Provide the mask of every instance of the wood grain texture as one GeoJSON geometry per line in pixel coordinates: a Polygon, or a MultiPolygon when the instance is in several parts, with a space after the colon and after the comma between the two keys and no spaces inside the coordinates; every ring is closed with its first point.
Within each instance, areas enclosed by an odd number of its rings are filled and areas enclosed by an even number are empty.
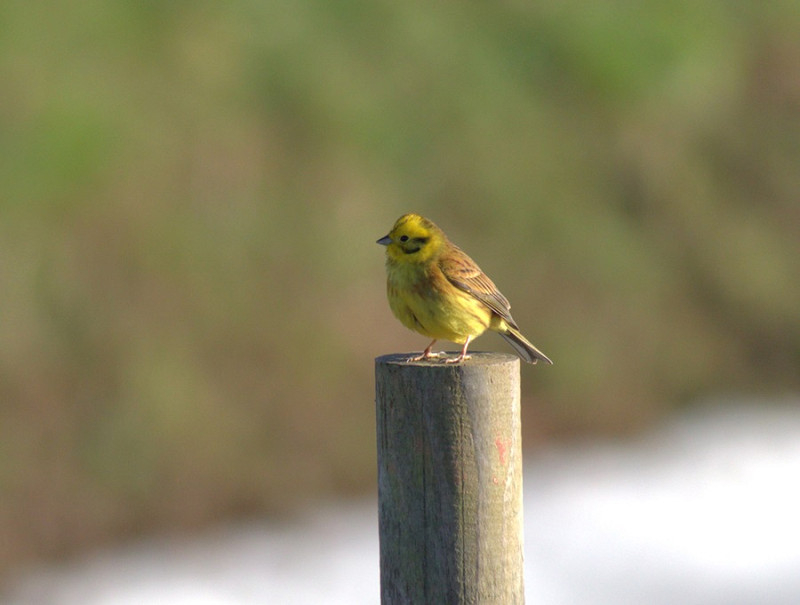
{"type": "Polygon", "coordinates": [[[377,416],[381,598],[383,605],[480,603],[510,605],[524,603],[522,552],[522,466],[520,424],[519,358],[499,353],[474,353],[466,363],[449,365],[439,362],[405,362],[409,355],[392,355],[376,358],[376,412],[377,416]]]}

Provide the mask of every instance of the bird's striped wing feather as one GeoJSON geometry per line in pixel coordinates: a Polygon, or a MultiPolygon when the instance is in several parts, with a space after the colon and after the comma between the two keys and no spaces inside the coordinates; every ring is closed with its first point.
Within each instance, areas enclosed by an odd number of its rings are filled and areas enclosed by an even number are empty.
{"type": "Polygon", "coordinates": [[[439,263],[440,268],[447,279],[456,287],[470,294],[487,306],[510,325],[516,327],[515,323],[510,314],[510,305],[508,301],[491,280],[485,275],[474,261],[465,253],[453,244],[453,252],[442,257],[439,263]]]}

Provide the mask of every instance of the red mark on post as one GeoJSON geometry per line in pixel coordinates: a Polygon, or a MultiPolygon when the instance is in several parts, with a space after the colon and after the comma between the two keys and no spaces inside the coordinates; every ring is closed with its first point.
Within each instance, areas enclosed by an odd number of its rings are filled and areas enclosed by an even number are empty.
{"type": "Polygon", "coordinates": [[[499,458],[501,465],[506,466],[506,456],[508,447],[507,442],[505,442],[499,437],[495,440],[495,444],[498,451],[499,458]]]}

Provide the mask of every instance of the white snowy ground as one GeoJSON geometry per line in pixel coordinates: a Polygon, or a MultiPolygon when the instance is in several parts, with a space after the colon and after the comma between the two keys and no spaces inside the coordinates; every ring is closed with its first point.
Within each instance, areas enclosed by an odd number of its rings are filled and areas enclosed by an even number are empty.
{"type": "MultiPolygon", "coordinates": [[[[800,603],[800,400],[769,406],[720,405],[685,414],[661,429],[633,442],[596,442],[539,452],[525,461],[525,573],[527,603],[542,605],[792,605],[800,603]]],[[[369,605],[379,603],[378,552],[376,503],[372,501],[321,506],[293,525],[259,524],[224,528],[187,542],[155,540],[106,552],[67,565],[28,572],[14,583],[0,600],[3,605],[369,605]]]]}

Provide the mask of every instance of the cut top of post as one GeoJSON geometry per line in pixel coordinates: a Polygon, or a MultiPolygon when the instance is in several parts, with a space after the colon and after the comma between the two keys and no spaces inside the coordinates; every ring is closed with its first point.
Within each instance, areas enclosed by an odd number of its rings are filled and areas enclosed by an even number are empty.
{"type": "MultiPolygon", "coordinates": [[[[460,368],[479,365],[482,366],[498,364],[515,363],[519,364],[519,358],[512,354],[497,352],[482,352],[470,352],[469,357],[466,361],[458,363],[446,363],[444,358],[421,361],[409,361],[409,359],[414,357],[415,353],[397,353],[380,356],[375,359],[376,365],[398,365],[418,367],[429,367],[433,369],[445,369],[460,368]]],[[[459,352],[447,352],[448,356],[455,357],[459,352]]]]}

